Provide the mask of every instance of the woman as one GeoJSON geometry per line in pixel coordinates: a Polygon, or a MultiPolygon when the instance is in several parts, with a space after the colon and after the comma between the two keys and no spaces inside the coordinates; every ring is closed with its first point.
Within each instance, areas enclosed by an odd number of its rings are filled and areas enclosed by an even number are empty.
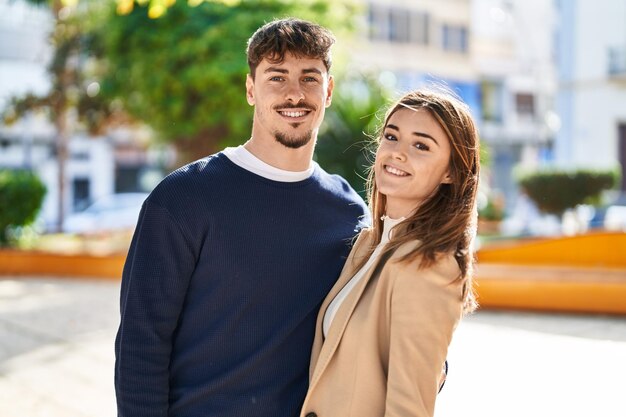
{"type": "Polygon", "coordinates": [[[477,132],[467,106],[447,93],[419,91],[404,95],[388,112],[380,135],[376,158],[369,180],[369,200],[374,222],[373,227],[361,232],[337,282],[322,305],[318,319],[310,372],[310,384],[301,417],[321,417],[432,416],[442,369],[454,330],[463,313],[476,307],[471,289],[472,259],[470,245],[475,232],[476,210],[475,204],[479,170],[479,146],[477,132]]]}

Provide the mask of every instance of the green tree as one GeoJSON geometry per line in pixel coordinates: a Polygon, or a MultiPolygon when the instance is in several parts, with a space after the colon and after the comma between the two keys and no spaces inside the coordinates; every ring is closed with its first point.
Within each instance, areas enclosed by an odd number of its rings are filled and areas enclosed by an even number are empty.
{"type": "Polygon", "coordinates": [[[174,143],[181,157],[180,163],[195,159],[216,151],[226,145],[243,143],[250,133],[251,111],[245,100],[245,76],[248,71],[245,53],[246,40],[261,25],[277,17],[293,16],[314,20],[334,30],[338,37],[353,17],[351,1],[314,0],[309,2],[282,0],[232,1],[206,1],[193,8],[184,2],[174,2],[159,19],[153,19],[148,15],[149,6],[138,2],[127,15],[119,15],[113,9],[101,23],[100,32],[104,41],[107,74],[102,83],[102,92],[111,99],[119,101],[130,115],[149,124],[161,140],[174,143]]]}
{"type": "MultiPolygon", "coordinates": [[[[58,164],[58,172],[57,179],[59,195],[64,195],[66,187],[66,162],[68,158],[68,146],[74,127],[70,122],[70,114],[74,114],[87,130],[92,134],[101,133],[110,118],[115,114],[107,102],[99,93],[97,61],[94,54],[100,50],[98,40],[95,36],[96,32],[90,30],[90,23],[97,19],[93,18],[94,12],[102,6],[100,2],[84,0],[79,4],[74,0],[25,0],[31,4],[49,8],[54,19],[50,39],[53,51],[52,58],[47,68],[51,83],[50,91],[42,96],[29,93],[23,96],[11,98],[7,109],[2,109],[4,122],[10,124],[30,112],[43,111],[48,114],[56,129],[55,152],[58,164]]],[[[66,211],[64,198],[59,198],[57,225],[60,230],[66,211]]]]}

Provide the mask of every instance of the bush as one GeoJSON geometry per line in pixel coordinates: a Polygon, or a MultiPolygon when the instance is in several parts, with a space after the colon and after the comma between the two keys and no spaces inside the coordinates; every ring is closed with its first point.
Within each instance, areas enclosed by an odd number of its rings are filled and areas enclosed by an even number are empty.
{"type": "Polygon", "coordinates": [[[584,203],[597,205],[602,191],[610,189],[617,185],[619,176],[618,171],[604,171],[582,170],[569,171],[545,170],[522,175],[519,180],[519,185],[535,203],[541,212],[552,214],[561,215],[568,209],[584,203]]]}
{"type": "Polygon", "coordinates": [[[12,227],[18,227],[28,225],[34,221],[42,205],[46,190],[45,186],[41,180],[32,172],[11,170],[0,170],[0,246],[5,246],[9,244],[9,229],[12,227]]]}
{"type": "Polygon", "coordinates": [[[505,214],[503,202],[499,199],[492,198],[488,198],[484,206],[479,208],[478,212],[479,218],[484,220],[491,221],[499,221],[503,219],[505,214]]]}

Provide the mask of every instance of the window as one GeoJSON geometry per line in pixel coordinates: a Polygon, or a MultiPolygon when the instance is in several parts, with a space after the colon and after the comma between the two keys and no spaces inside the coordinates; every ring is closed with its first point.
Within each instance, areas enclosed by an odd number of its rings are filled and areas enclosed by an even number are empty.
{"type": "Polygon", "coordinates": [[[411,15],[404,9],[395,8],[390,10],[389,15],[389,27],[390,31],[389,36],[389,40],[392,42],[406,43],[410,41],[410,22],[411,15]]]}
{"type": "Polygon", "coordinates": [[[122,166],[118,165],[116,168],[115,177],[115,193],[135,192],[140,191],[139,182],[141,166],[122,166]]]}
{"type": "Polygon", "coordinates": [[[483,121],[501,123],[503,119],[502,99],[503,91],[502,83],[497,81],[486,80],[481,83],[481,102],[483,114],[483,121]]]}
{"type": "Polygon", "coordinates": [[[534,117],[535,112],[534,105],[534,96],[529,93],[517,93],[515,96],[516,110],[517,114],[521,116],[525,116],[534,117]]]}
{"type": "Polygon", "coordinates": [[[417,12],[411,13],[411,36],[410,41],[417,44],[424,45],[428,45],[429,41],[430,21],[428,13],[417,12]]]}
{"type": "Polygon", "coordinates": [[[368,11],[368,32],[370,40],[390,42],[393,43],[414,43],[424,45],[429,44],[430,17],[427,13],[411,11],[410,9],[399,7],[386,7],[378,5],[370,4],[368,11]]]}
{"type": "Polygon", "coordinates": [[[622,75],[626,74],[626,47],[616,47],[608,49],[608,71],[609,75],[622,75]]]}
{"type": "Polygon", "coordinates": [[[81,211],[87,207],[90,203],[90,182],[88,178],[74,178],[72,184],[72,189],[73,199],[72,203],[74,212],[81,211]]]}
{"type": "Polygon", "coordinates": [[[8,138],[3,137],[1,138],[0,139],[0,148],[5,149],[9,148],[9,147],[11,144],[11,140],[8,138]]]}
{"type": "Polygon", "coordinates": [[[368,13],[369,29],[369,38],[372,40],[388,40],[389,37],[388,32],[389,32],[388,25],[389,20],[387,11],[384,8],[373,5],[370,5],[368,13]]]}
{"type": "Polygon", "coordinates": [[[80,150],[78,151],[72,151],[71,154],[71,158],[76,161],[89,161],[90,159],[90,155],[89,150],[80,150]]]}
{"type": "Polygon", "coordinates": [[[443,44],[442,46],[444,50],[452,52],[457,52],[466,53],[468,49],[467,30],[465,27],[446,24],[442,24],[442,36],[443,44]]]}

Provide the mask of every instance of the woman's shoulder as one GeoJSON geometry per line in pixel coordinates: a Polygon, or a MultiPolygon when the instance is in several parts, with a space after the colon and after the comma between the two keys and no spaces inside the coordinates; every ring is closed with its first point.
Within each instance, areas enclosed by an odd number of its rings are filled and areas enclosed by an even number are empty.
{"type": "Polygon", "coordinates": [[[431,313],[438,310],[439,317],[450,317],[449,323],[455,323],[462,314],[463,305],[464,281],[461,277],[461,271],[452,253],[439,255],[434,262],[425,268],[420,265],[421,258],[402,261],[391,262],[385,278],[389,280],[389,293],[393,305],[402,306],[409,306],[417,312],[429,311],[431,313]]]}
{"type": "Polygon", "coordinates": [[[399,280],[412,280],[416,279],[425,280],[444,285],[450,285],[456,282],[460,282],[461,271],[457,261],[452,252],[438,254],[432,263],[423,264],[423,257],[419,255],[406,259],[403,258],[419,246],[420,241],[406,243],[397,248],[389,263],[390,268],[392,268],[393,274],[399,280]]]}
{"type": "Polygon", "coordinates": [[[364,250],[369,247],[374,243],[374,235],[373,230],[371,226],[367,227],[364,227],[360,229],[358,233],[355,237],[352,246],[353,251],[360,251],[364,250]]]}

